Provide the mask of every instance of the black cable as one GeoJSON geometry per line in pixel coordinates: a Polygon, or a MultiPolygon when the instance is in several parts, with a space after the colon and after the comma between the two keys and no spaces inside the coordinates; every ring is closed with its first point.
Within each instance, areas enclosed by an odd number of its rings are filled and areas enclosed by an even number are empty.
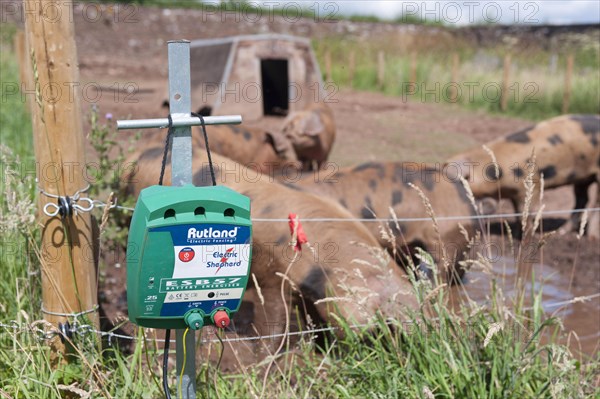
{"type": "MultiPolygon", "coordinates": [[[[216,334],[221,346],[221,350],[219,358],[215,369],[215,373],[217,373],[219,372],[220,364],[221,364],[224,352],[225,346],[223,341],[219,334],[219,331],[217,331],[216,334]]],[[[217,388],[215,384],[215,386],[215,391],[217,388]]]]}
{"type": "Polygon", "coordinates": [[[168,126],[168,131],[165,143],[165,146],[161,165],[161,169],[158,186],[159,185],[163,186],[163,180],[166,164],[169,147],[170,141],[173,131],[173,123],[171,115],[169,113],[168,118],[169,123],[168,126]]]}
{"type": "Polygon", "coordinates": [[[163,387],[165,394],[166,399],[171,399],[168,383],[167,375],[168,373],[168,363],[170,336],[171,330],[167,328],[165,336],[165,340],[163,356],[163,387]]]}
{"type": "MultiPolygon", "coordinates": [[[[213,374],[213,379],[215,392],[217,393],[217,398],[218,396],[217,380],[220,366],[223,357],[225,346],[223,341],[219,334],[219,329],[217,329],[215,333],[220,343],[221,349],[218,361],[213,374]]],[[[210,386],[210,369],[211,368],[207,367],[206,372],[206,380],[207,386],[210,386]]],[[[211,398],[210,397],[210,389],[207,389],[206,392],[207,399],[211,398]]]]}
{"type": "MultiPolygon", "coordinates": [[[[164,349],[163,356],[163,387],[165,394],[166,399],[171,399],[170,393],[168,385],[168,362],[169,352],[170,336],[171,330],[166,328],[164,349]]],[[[173,128],[171,115],[168,115],[169,125],[169,129],[167,134],[161,167],[161,170],[158,184],[162,186],[166,163],[167,156],[169,147],[170,138],[172,134],[173,128]]]]}
{"type": "Polygon", "coordinates": [[[213,186],[216,186],[216,180],[209,146],[208,142],[208,138],[206,130],[205,123],[203,116],[197,113],[192,112],[191,115],[199,118],[201,122],[201,126],[204,137],[206,150],[207,152],[208,160],[209,164],[209,168],[211,175],[212,182],[213,186]]]}

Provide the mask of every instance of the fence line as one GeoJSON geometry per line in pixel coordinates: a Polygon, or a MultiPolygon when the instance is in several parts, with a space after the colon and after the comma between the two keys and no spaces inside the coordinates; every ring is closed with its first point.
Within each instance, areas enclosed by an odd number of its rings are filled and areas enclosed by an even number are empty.
{"type": "MultiPolygon", "coordinates": [[[[385,222],[416,222],[431,221],[431,217],[422,217],[420,218],[299,218],[303,222],[374,222],[378,223],[385,222]]],[[[457,216],[439,216],[435,218],[438,221],[480,220],[505,218],[514,217],[521,217],[523,213],[502,213],[504,214],[457,216]]],[[[587,212],[591,213],[596,212],[600,212],[600,208],[579,208],[581,209],[560,210],[546,211],[542,212],[542,216],[565,215],[587,212]]],[[[252,222],[282,222],[289,223],[289,219],[285,218],[252,218],[252,222]]],[[[108,205],[98,200],[93,200],[94,207],[105,207],[108,205]]],[[[121,206],[111,206],[114,208],[129,211],[134,211],[134,208],[121,206]]]]}
{"type": "MultiPolygon", "coordinates": [[[[355,222],[392,222],[396,221],[401,222],[414,222],[431,221],[431,217],[425,217],[421,218],[375,218],[371,219],[361,218],[313,218],[299,219],[303,222],[355,222]]],[[[512,217],[521,217],[523,213],[507,213],[505,214],[486,215],[464,216],[442,216],[434,218],[438,221],[469,220],[494,219],[512,217]]],[[[569,214],[588,212],[596,212],[600,211],[600,208],[591,208],[587,209],[559,210],[542,212],[542,216],[552,215],[569,214]]],[[[252,218],[252,222],[289,222],[289,219],[252,218]]]]}
{"type": "MultiPolygon", "coordinates": [[[[13,319],[10,324],[0,323],[0,328],[7,330],[11,330],[15,333],[19,332],[37,335],[39,341],[49,340],[61,335],[61,331],[53,330],[48,331],[36,326],[39,324],[45,324],[45,321],[34,322],[28,325],[23,325],[13,319]]],[[[221,340],[224,342],[241,342],[265,340],[281,338],[288,336],[301,336],[325,332],[333,332],[342,328],[332,326],[299,331],[256,336],[225,338],[221,340]]],[[[103,338],[107,337],[110,345],[112,339],[122,339],[135,342],[139,340],[137,337],[111,332],[96,330],[91,325],[83,324],[74,324],[68,327],[68,333],[84,336],[91,333],[95,334],[103,338]]],[[[568,300],[546,304],[542,303],[542,307],[549,308],[554,308],[588,301],[600,297],[600,292],[591,295],[574,297],[568,300]]],[[[348,327],[354,329],[375,327],[379,324],[367,323],[369,324],[353,324],[348,327]]],[[[213,343],[218,343],[219,339],[204,339],[200,341],[202,344],[213,343]]],[[[418,324],[418,322],[408,321],[402,321],[401,324],[418,324]]],[[[522,310],[532,310],[534,307],[526,307],[522,310]]],[[[164,342],[164,339],[155,339],[156,342],[164,342]]],[[[72,314],[73,318],[81,314],[72,314]]],[[[436,321],[434,317],[431,321],[436,321]]]]}
{"type": "MultiPolygon", "coordinates": [[[[87,312],[80,312],[71,314],[61,314],[61,316],[74,318],[74,324],[69,326],[62,332],[56,329],[48,330],[36,327],[44,321],[38,321],[28,325],[22,325],[14,320],[7,324],[0,322],[0,328],[16,332],[25,332],[37,335],[40,341],[49,340],[66,332],[82,336],[92,333],[104,338],[108,338],[109,345],[112,339],[121,339],[135,341],[139,338],[117,333],[97,330],[91,325],[77,323],[77,318],[87,312]]],[[[294,336],[336,331],[340,327],[325,327],[321,328],[292,332],[267,335],[229,338],[225,338],[222,342],[239,342],[281,338],[288,336],[294,336]]],[[[430,221],[431,217],[421,218],[312,218],[300,219],[304,222],[416,222],[430,221]]],[[[522,216],[522,213],[503,213],[505,214],[457,216],[445,216],[435,217],[439,221],[476,220],[505,218],[522,216]]],[[[547,308],[559,307],[571,304],[583,302],[600,297],[600,293],[584,296],[574,297],[570,300],[541,305],[547,308]]],[[[599,212],[600,208],[590,208],[588,209],[578,209],[547,211],[542,212],[542,216],[573,214],[587,212],[599,212]]],[[[128,211],[134,211],[134,208],[111,204],[107,204],[101,201],[82,198],[93,205],[88,209],[82,211],[88,211],[95,207],[99,208],[108,207],[128,211]]],[[[289,223],[289,219],[267,218],[252,218],[253,222],[282,222],[289,223]]],[[[352,329],[363,328],[376,326],[376,324],[356,324],[348,327],[352,329]]],[[[201,340],[202,343],[215,343],[220,341],[215,339],[211,340],[201,340]]],[[[532,307],[528,307],[523,309],[531,311],[532,307]]],[[[49,195],[42,190],[39,190],[43,194],[49,195]]],[[[157,343],[165,340],[156,339],[157,343]]],[[[43,309],[43,313],[50,313],[43,309]]]]}

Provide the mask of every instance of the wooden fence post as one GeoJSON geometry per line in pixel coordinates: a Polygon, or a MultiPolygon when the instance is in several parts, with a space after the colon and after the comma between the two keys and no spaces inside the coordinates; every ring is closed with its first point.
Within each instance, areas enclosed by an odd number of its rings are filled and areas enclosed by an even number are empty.
{"type": "Polygon", "coordinates": [[[500,107],[502,112],[506,112],[508,104],[508,99],[509,95],[508,94],[510,74],[511,60],[511,54],[506,54],[504,58],[503,73],[502,85],[501,90],[500,107]]]}
{"type": "Polygon", "coordinates": [[[355,52],[356,51],[352,50],[349,55],[349,76],[348,76],[350,88],[353,88],[354,77],[355,73],[355,52]]]}
{"type": "Polygon", "coordinates": [[[453,84],[454,84],[451,88],[450,97],[449,95],[450,102],[455,103],[458,99],[458,90],[457,86],[459,77],[458,78],[459,64],[460,62],[458,53],[453,53],[452,58],[452,62],[451,79],[453,84]]]}
{"type": "Polygon", "coordinates": [[[572,81],[572,76],[574,64],[574,57],[572,54],[567,56],[567,63],[565,77],[564,91],[563,96],[562,113],[567,114],[569,110],[570,104],[571,91],[572,81]]]}
{"type": "Polygon", "coordinates": [[[417,83],[417,57],[416,52],[413,51],[411,54],[410,68],[409,79],[410,83],[415,84],[417,83]]]}
{"type": "Polygon", "coordinates": [[[380,50],[378,53],[378,86],[380,90],[383,90],[385,83],[385,55],[384,51],[380,50]]]}
{"type": "Polygon", "coordinates": [[[331,53],[329,49],[327,49],[325,55],[326,78],[326,82],[332,82],[332,66],[331,53]]]}
{"type": "MultiPolygon", "coordinates": [[[[35,98],[31,102],[35,155],[37,163],[39,188],[50,194],[65,196],[72,196],[87,185],[84,176],[85,163],[80,93],[77,89],[79,75],[72,14],[73,6],[71,0],[24,0],[24,7],[32,12],[25,14],[25,24],[26,40],[31,50],[31,70],[25,72],[31,74],[31,80],[37,88],[35,98]],[[45,18],[43,12],[49,8],[60,11],[60,18],[45,18]]],[[[91,216],[86,212],[79,212],[70,217],[49,217],[42,211],[45,204],[58,201],[39,193],[40,222],[42,227],[41,261],[43,310],[45,319],[53,325],[71,319],[61,315],[89,311],[85,316],[93,327],[98,328],[97,299],[97,286],[93,252],[91,216]]],[[[65,349],[56,338],[52,343],[59,351],[65,349]]]]}

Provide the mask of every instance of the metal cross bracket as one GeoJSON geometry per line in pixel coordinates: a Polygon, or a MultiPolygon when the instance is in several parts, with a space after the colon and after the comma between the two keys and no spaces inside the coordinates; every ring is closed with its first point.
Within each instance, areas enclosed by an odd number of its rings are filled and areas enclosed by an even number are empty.
{"type": "MultiPolygon", "coordinates": [[[[191,115],[190,42],[186,40],[168,41],[169,98],[170,109],[173,131],[171,145],[172,152],[171,160],[172,186],[181,186],[192,183],[192,151],[191,126],[201,125],[200,119],[191,115]]],[[[176,330],[177,375],[180,375],[183,367],[183,376],[182,383],[178,385],[178,398],[195,399],[196,393],[195,350],[187,350],[187,357],[183,359],[183,330],[176,330]]],[[[168,117],[158,119],[124,120],[117,121],[117,129],[163,128],[169,125],[168,117]]],[[[234,116],[216,116],[203,118],[205,125],[234,124],[239,124],[243,121],[240,115],[234,116]]],[[[195,334],[187,333],[185,340],[186,348],[195,348],[195,334]]]]}
{"type": "MultiPolygon", "coordinates": [[[[179,186],[192,183],[192,158],[191,126],[201,125],[200,119],[191,115],[191,105],[190,42],[186,40],[168,41],[169,98],[170,112],[174,129],[172,141],[172,186],[179,186]]],[[[168,117],[159,119],[117,120],[117,126],[118,130],[127,129],[160,128],[168,127],[169,123],[168,117]]],[[[204,118],[204,125],[240,124],[243,118],[239,115],[233,116],[213,116],[204,118]]]]}

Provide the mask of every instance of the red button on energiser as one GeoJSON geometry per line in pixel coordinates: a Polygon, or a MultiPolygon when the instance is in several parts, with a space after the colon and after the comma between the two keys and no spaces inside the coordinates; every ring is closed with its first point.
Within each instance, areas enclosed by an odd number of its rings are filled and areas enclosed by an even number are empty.
{"type": "Polygon", "coordinates": [[[179,259],[183,262],[187,262],[191,261],[194,257],[195,253],[193,249],[189,247],[182,248],[178,255],[179,259]]]}

